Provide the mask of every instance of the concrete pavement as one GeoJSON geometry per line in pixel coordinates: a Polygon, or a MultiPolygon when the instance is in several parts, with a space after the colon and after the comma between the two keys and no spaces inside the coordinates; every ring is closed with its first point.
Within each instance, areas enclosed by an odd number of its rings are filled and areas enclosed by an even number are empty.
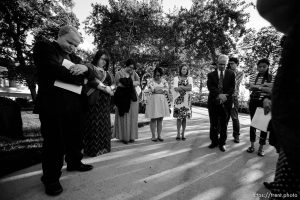
{"type": "Polygon", "coordinates": [[[65,192],[56,197],[49,197],[44,194],[44,188],[40,181],[41,169],[40,164],[14,173],[0,179],[0,200],[27,200],[54,199],[77,200],[143,200],[147,199],[154,200],[239,200],[268,199],[259,197],[270,194],[262,185],[263,181],[271,181],[274,176],[275,166],[277,155],[273,147],[267,145],[265,149],[266,157],[260,157],[255,153],[250,154],[246,152],[249,142],[249,116],[240,114],[241,128],[241,140],[239,144],[233,143],[231,121],[229,125],[227,147],[227,152],[221,152],[218,148],[212,149],[206,148],[210,144],[209,135],[209,123],[208,114],[205,108],[193,107],[193,118],[187,121],[186,141],[176,141],[176,120],[171,118],[164,119],[163,134],[164,142],[152,142],[149,125],[139,128],[139,139],[134,143],[126,145],[116,140],[112,140],[112,152],[93,158],[85,158],[82,162],[94,164],[94,170],[83,173],[66,171],[64,166],[61,182],[65,192]]]}

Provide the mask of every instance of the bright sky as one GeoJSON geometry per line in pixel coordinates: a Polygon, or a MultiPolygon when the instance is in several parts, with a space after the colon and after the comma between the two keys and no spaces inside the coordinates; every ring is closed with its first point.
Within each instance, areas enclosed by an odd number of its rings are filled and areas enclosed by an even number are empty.
{"type": "MultiPolygon", "coordinates": [[[[89,16],[92,11],[91,3],[96,3],[104,5],[109,5],[107,0],[74,0],[75,4],[73,11],[79,19],[79,20],[81,24],[80,31],[83,35],[84,39],[84,43],[80,45],[81,48],[86,49],[93,50],[94,47],[92,43],[93,41],[93,36],[86,35],[83,29],[83,21],[89,16]]],[[[258,30],[259,29],[264,26],[269,26],[270,24],[265,20],[261,17],[255,9],[252,8],[247,11],[250,13],[250,19],[248,25],[247,23],[247,28],[254,28],[258,30]]],[[[167,13],[173,10],[174,7],[180,8],[181,6],[186,8],[190,8],[192,4],[192,0],[162,0],[163,4],[164,11],[167,13]]],[[[246,2],[252,2],[256,5],[256,0],[246,0],[246,2]]]]}

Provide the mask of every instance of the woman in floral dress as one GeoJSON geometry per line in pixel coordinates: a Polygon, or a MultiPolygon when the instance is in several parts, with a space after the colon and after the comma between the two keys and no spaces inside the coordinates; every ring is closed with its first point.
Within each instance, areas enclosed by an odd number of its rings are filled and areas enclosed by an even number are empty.
{"type": "Polygon", "coordinates": [[[182,140],[186,139],[184,135],[185,134],[186,122],[186,118],[191,118],[192,114],[191,95],[192,93],[193,81],[192,77],[189,76],[189,69],[186,65],[182,65],[179,69],[179,76],[175,77],[174,78],[173,85],[175,92],[173,117],[178,119],[177,120],[177,135],[176,140],[180,140],[180,131],[182,126],[181,138],[182,140]]]}

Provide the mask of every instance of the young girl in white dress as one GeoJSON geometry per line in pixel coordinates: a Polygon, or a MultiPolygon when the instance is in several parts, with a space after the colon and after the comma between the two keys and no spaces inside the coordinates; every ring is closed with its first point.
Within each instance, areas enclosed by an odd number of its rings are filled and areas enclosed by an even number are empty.
{"type": "Polygon", "coordinates": [[[166,80],[162,78],[163,72],[162,68],[158,67],[156,67],[154,71],[153,79],[150,79],[147,86],[151,92],[150,96],[147,100],[145,115],[146,118],[150,118],[151,119],[150,123],[150,127],[152,135],[152,139],[151,140],[155,142],[158,141],[164,141],[161,137],[162,125],[163,118],[166,117],[170,116],[168,101],[167,102],[166,93],[167,93],[169,89],[168,84],[166,80]],[[155,132],[157,128],[157,137],[156,139],[155,132]]]}

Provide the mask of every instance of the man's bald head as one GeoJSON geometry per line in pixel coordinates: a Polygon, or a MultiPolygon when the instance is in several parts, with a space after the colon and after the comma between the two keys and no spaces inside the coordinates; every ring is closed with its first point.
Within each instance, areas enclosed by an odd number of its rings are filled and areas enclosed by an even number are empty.
{"type": "Polygon", "coordinates": [[[62,49],[62,50],[68,54],[73,53],[76,48],[82,41],[81,35],[75,27],[67,25],[68,26],[64,26],[59,29],[57,43],[59,44],[62,49]]]}
{"type": "Polygon", "coordinates": [[[80,38],[81,36],[81,35],[75,27],[68,25],[64,26],[63,26],[59,29],[58,36],[59,37],[63,36],[71,32],[73,32],[79,36],[80,38]]]}

